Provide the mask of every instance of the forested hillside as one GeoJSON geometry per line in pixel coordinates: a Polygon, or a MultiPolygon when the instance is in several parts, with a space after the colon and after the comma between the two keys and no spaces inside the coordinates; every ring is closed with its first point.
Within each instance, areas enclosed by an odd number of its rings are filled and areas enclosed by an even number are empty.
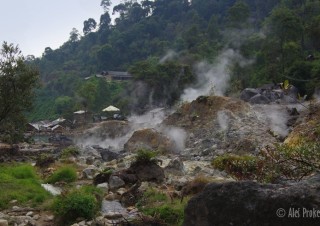
{"type": "Polygon", "coordinates": [[[128,112],[132,110],[142,109],[149,105],[172,105],[178,100],[184,88],[196,79],[195,64],[202,61],[213,63],[221,52],[227,49],[232,49],[251,63],[243,64],[239,60],[228,66],[231,77],[228,93],[236,92],[246,87],[253,87],[266,83],[281,82],[287,79],[298,88],[301,95],[306,94],[310,96],[319,83],[320,65],[319,54],[320,46],[320,1],[316,0],[191,0],[159,0],[125,1],[111,9],[108,1],[103,0],[101,4],[105,11],[98,22],[90,18],[84,22],[83,35],[75,29],[71,31],[69,39],[59,49],[53,50],[47,46],[41,58],[29,58],[30,63],[38,65],[41,73],[42,85],[39,89],[34,111],[28,116],[30,120],[52,118],[62,115],[66,117],[73,111],[85,108],[94,112],[98,112],[107,105],[114,104],[128,112]],[[133,81],[123,82],[107,82],[103,79],[93,77],[86,80],[84,78],[100,73],[102,71],[129,71],[134,77],[133,81]],[[113,12],[118,16],[113,24],[110,16],[113,12]],[[135,99],[139,91],[141,96],[147,96],[151,98],[135,99]]]}

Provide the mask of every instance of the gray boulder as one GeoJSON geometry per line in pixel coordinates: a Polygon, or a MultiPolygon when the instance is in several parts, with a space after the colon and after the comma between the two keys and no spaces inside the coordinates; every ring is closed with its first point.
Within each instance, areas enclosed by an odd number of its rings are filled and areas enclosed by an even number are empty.
{"type": "Polygon", "coordinates": [[[118,159],[120,155],[120,154],[114,151],[112,151],[110,147],[108,148],[103,148],[97,145],[95,145],[91,147],[93,148],[99,153],[100,153],[101,158],[105,161],[111,161],[115,159],[118,159]]]}
{"type": "Polygon", "coordinates": [[[92,166],[91,166],[87,168],[85,168],[82,172],[83,178],[88,179],[93,179],[97,170],[96,167],[92,166]]]}
{"type": "Polygon", "coordinates": [[[278,226],[296,226],[307,225],[311,226],[319,225],[320,205],[319,183],[313,183],[313,186],[307,183],[299,183],[291,185],[269,184],[260,184],[255,182],[246,181],[242,182],[233,182],[218,184],[214,183],[207,185],[201,193],[190,200],[185,210],[184,226],[214,226],[236,225],[240,226],[245,225],[278,226]]]}
{"type": "Polygon", "coordinates": [[[184,175],[185,173],[185,169],[183,161],[178,157],[177,157],[173,159],[169,162],[169,163],[165,168],[165,170],[166,172],[178,175],[184,175]]]}
{"type": "Polygon", "coordinates": [[[115,159],[118,159],[120,155],[118,155],[120,154],[113,151],[111,151],[107,149],[104,149],[100,151],[101,156],[104,161],[111,161],[115,159]]]}
{"type": "Polygon", "coordinates": [[[259,90],[257,89],[251,88],[247,88],[243,90],[240,95],[240,99],[247,102],[254,96],[258,94],[259,94],[259,90]]]}
{"type": "Polygon", "coordinates": [[[136,162],[131,165],[126,171],[129,174],[135,174],[139,181],[146,181],[163,182],[165,178],[164,170],[158,165],[154,162],[153,161],[149,162],[143,163],[136,162]]]}
{"type": "Polygon", "coordinates": [[[271,102],[270,99],[263,95],[259,94],[256,95],[251,98],[250,97],[249,103],[254,104],[269,104],[271,102]]]}
{"type": "Polygon", "coordinates": [[[105,193],[103,194],[108,194],[109,190],[109,184],[107,183],[101,183],[103,184],[99,184],[98,183],[97,188],[99,188],[105,193]]]}
{"type": "Polygon", "coordinates": [[[120,177],[116,176],[111,176],[109,179],[109,188],[110,190],[114,190],[124,186],[125,184],[125,183],[120,177]]]}

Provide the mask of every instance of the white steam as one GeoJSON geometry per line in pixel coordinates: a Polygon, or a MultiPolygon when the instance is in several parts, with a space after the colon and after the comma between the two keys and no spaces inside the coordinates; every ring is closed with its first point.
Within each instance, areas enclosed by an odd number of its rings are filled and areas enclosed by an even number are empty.
{"type": "Polygon", "coordinates": [[[303,106],[298,104],[290,105],[273,105],[269,104],[271,105],[253,105],[252,107],[259,120],[264,121],[268,126],[273,133],[282,137],[286,137],[290,131],[290,129],[287,125],[288,120],[290,119],[290,115],[289,114],[288,109],[292,108],[296,108],[299,111],[303,110],[303,106]]]}
{"type": "Polygon", "coordinates": [[[229,127],[229,116],[225,113],[227,112],[221,111],[220,110],[217,114],[217,118],[219,126],[220,126],[221,130],[226,131],[229,127]]]}
{"type": "Polygon", "coordinates": [[[201,62],[196,65],[197,83],[194,87],[190,87],[185,89],[181,97],[181,101],[189,101],[195,100],[198,96],[205,95],[212,95],[223,96],[229,87],[230,75],[229,67],[231,63],[238,62],[242,66],[248,65],[254,61],[248,60],[243,58],[240,54],[235,51],[231,49],[227,49],[221,54],[217,57],[217,61],[213,64],[209,64],[208,62],[201,62]]]}
{"type": "Polygon", "coordinates": [[[167,61],[175,59],[178,55],[175,51],[171,50],[170,50],[168,51],[167,51],[166,55],[162,57],[159,61],[160,64],[162,64],[166,62],[167,61]]]}
{"type": "Polygon", "coordinates": [[[166,127],[161,131],[174,142],[175,146],[175,150],[178,152],[183,151],[185,148],[185,144],[187,136],[187,135],[186,131],[180,128],[174,127],[166,127]]]}
{"type": "Polygon", "coordinates": [[[285,137],[288,135],[289,131],[287,125],[286,125],[288,118],[287,114],[281,111],[268,110],[267,112],[267,116],[269,120],[271,129],[274,133],[283,137],[285,137]]]}
{"type": "Polygon", "coordinates": [[[101,132],[102,128],[98,126],[90,130],[91,136],[87,136],[77,141],[77,145],[84,146],[90,146],[97,145],[103,148],[107,148],[115,151],[119,151],[123,149],[124,145],[130,138],[134,132],[140,130],[149,128],[154,129],[161,133],[165,134],[174,144],[174,149],[178,152],[184,150],[187,133],[182,129],[174,127],[162,126],[160,125],[170,112],[163,108],[157,108],[150,111],[143,115],[134,115],[128,118],[128,130],[124,135],[120,135],[114,138],[99,136],[101,132]]]}

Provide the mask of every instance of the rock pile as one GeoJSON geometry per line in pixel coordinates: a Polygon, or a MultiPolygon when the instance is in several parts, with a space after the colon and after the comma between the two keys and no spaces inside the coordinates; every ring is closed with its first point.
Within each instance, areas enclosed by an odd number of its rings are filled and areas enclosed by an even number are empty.
{"type": "Polygon", "coordinates": [[[241,100],[227,97],[209,96],[203,96],[192,102],[184,104],[174,113],[164,120],[165,125],[173,126],[183,128],[188,134],[186,141],[186,149],[181,152],[182,155],[195,157],[197,159],[212,159],[212,157],[226,153],[234,153],[238,154],[245,153],[256,153],[262,147],[273,144],[278,142],[276,137],[271,133],[267,132],[270,130],[270,124],[266,119],[261,120],[256,113],[255,109],[247,103],[241,100]]]}
{"type": "Polygon", "coordinates": [[[298,89],[295,87],[291,85],[286,89],[282,89],[281,85],[279,84],[268,84],[258,88],[247,88],[242,91],[240,95],[240,99],[250,103],[253,104],[262,104],[277,103],[288,104],[297,103],[298,93],[298,89]]]}

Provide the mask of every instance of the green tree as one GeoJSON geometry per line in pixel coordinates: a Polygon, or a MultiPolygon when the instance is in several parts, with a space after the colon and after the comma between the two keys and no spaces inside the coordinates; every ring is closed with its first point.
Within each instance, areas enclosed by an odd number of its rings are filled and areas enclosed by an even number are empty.
{"type": "Polygon", "coordinates": [[[248,19],[250,14],[250,10],[248,5],[245,2],[241,1],[237,1],[233,6],[229,8],[227,18],[229,26],[233,27],[234,28],[239,28],[244,27],[248,19]]]}
{"type": "Polygon", "coordinates": [[[111,22],[111,18],[108,12],[105,13],[100,16],[100,25],[99,23],[100,29],[104,29],[108,27],[111,22]]]}
{"type": "Polygon", "coordinates": [[[76,28],[72,28],[72,32],[71,30],[70,35],[69,41],[74,42],[75,42],[79,41],[80,37],[80,33],[79,32],[76,28]]]}
{"type": "Polygon", "coordinates": [[[89,18],[88,20],[84,21],[84,25],[83,30],[84,35],[86,35],[96,28],[97,23],[96,22],[93,18],[89,18]]]}
{"type": "Polygon", "coordinates": [[[218,40],[221,36],[219,29],[218,19],[216,15],[213,15],[210,19],[207,29],[208,38],[211,40],[218,40]]]}
{"type": "Polygon", "coordinates": [[[109,0],[101,0],[100,6],[104,9],[105,12],[108,11],[111,4],[111,1],[109,0]]]}
{"type": "Polygon", "coordinates": [[[269,26],[270,30],[270,38],[274,37],[279,44],[273,47],[278,48],[280,52],[280,56],[278,56],[280,59],[281,69],[281,73],[284,74],[286,68],[285,61],[286,63],[285,47],[286,43],[292,41],[301,41],[303,31],[303,27],[301,21],[297,15],[293,11],[288,9],[289,8],[281,7],[273,10],[271,16],[269,17],[267,22],[269,26]]]}
{"type": "Polygon", "coordinates": [[[16,142],[23,138],[24,127],[26,120],[24,113],[31,108],[34,94],[34,89],[37,84],[39,74],[38,70],[25,63],[25,61],[18,47],[4,41],[0,54],[0,126],[0,140],[8,142],[16,142]]]}
{"type": "Polygon", "coordinates": [[[320,16],[316,16],[318,17],[314,17],[309,24],[307,29],[307,33],[309,36],[311,43],[312,47],[313,47],[318,50],[320,50],[320,41],[319,43],[320,35],[320,16]]]}
{"type": "Polygon", "coordinates": [[[97,90],[97,82],[94,80],[89,80],[81,85],[78,89],[77,92],[78,95],[81,99],[81,103],[85,109],[86,110],[88,110],[88,107],[91,111],[93,108],[96,96],[97,90]]]}
{"type": "MultiPolygon", "coordinates": [[[[135,63],[130,69],[130,71],[133,75],[136,81],[142,81],[146,83],[150,92],[148,93],[154,94],[150,96],[152,103],[150,104],[163,104],[172,105],[180,96],[182,92],[185,87],[185,85],[189,84],[194,80],[194,76],[190,67],[190,66],[174,61],[168,61],[160,64],[156,58],[151,58],[147,60],[135,63]]],[[[147,99],[144,95],[143,99],[147,99]]]]}
{"type": "Polygon", "coordinates": [[[72,113],[72,109],[74,105],[72,98],[68,96],[60,96],[55,99],[55,103],[56,111],[59,115],[61,115],[66,118],[71,118],[72,113]]]}

